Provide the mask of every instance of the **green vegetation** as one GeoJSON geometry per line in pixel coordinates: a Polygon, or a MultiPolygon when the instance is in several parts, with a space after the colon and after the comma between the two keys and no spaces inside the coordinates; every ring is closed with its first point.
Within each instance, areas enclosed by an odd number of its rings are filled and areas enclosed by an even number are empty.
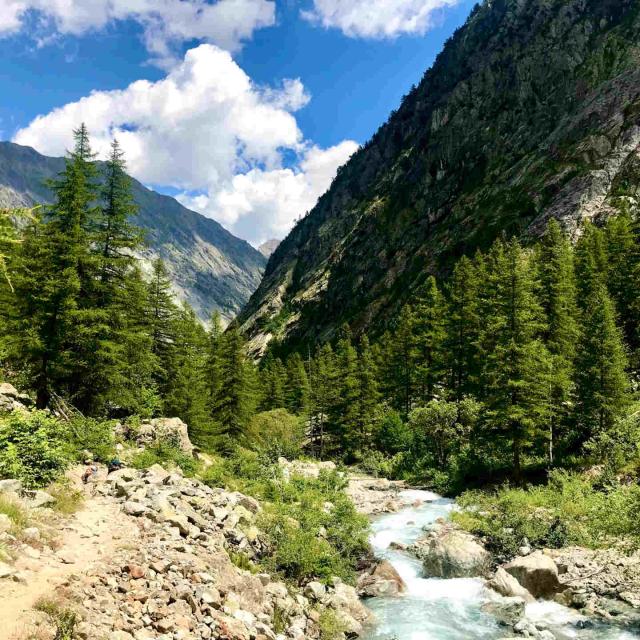
{"type": "Polygon", "coordinates": [[[324,608],[321,612],[319,617],[318,624],[320,631],[320,640],[338,640],[343,637],[346,630],[344,623],[339,619],[335,612],[328,608],[324,608]]]}
{"type": "Polygon", "coordinates": [[[6,515],[11,521],[13,534],[19,534],[21,530],[27,527],[29,523],[28,515],[23,507],[6,496],[0,495],[0,514],[6,515]]]}
{"type": "Polygon", "coordinates": [[[178,447],[174,446],[170,443],[158,442],[150,446],[147,446],[144,450],[136,454],[131,461],[131,466],[138,469],[145,469],[155,464],[158,464],[165,467],[174,465],[180,468],[187,477],[193,477],[198,469],[198,464],[192,457],[182,452],[178,447]]]}
{"type": "Polygon", "coordinates": [[[605,478],[589,479],[578,474],[555,470],[550,476],[548,484],[524,489],[507,487],[491,492],[473,491],[463,494],[459,501],[463,511],[453,514],[453,519],[466,529],[487,539],[489,548],[500,557],[511,557],[526,540],[534,547],[557,548],[572,545],[579,545],[594,548],[610,546],[617,539],[637,548],[640,543],[640,489],[637,485],[601,484],[605,478]]]}
{"type": "Polygon", "coordinates": [[[36,610],[46,614],[51,622],[55,627],[55,633],[54,640],[73,640],[75,629],[79,621],[78,615],[72,610],[67,608],[59,601],[46,598],[42,598],[33,606],[36,610]]]}

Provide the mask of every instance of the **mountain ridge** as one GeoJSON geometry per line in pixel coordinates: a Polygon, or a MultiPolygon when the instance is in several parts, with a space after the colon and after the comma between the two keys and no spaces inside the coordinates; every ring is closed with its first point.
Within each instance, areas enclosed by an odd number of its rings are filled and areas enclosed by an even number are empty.
{"type": "Polygon", "coordinates": [[[635,0],[494,0],[475,7],[466,24],[451,37],[433,65],[377,133],[339,171],[335,181],[308,216],[299,222],[270,258],[262,283],[237,319],[255,354],[263,353],[274,336],[290,348],[331,338],[344,322],[357,332],[387,323],[429,273],[446,271],[455,258],[488,246],[499,234],[537,235],[551,216],[558,219],[575,235],[581,220],[602,217],[621,205],[626,173],[636,174],[640,144],[639,2],[635,0]]]}
{"type": "MultiPolygon", "coordinates": [[[[144,229],[148,246],[140,254],[147,266],[154,257],[160,257],[165,261],[176,294],[180,299],[188,301],[202,320],[207,321],[214,310],[218,310],[225,321],[230,321],[256,288],[266,264],[264,256],[245,241],[234,236],[217,222],[188,209],[170,196],[157,193],[131,177],[134,198],[140,210],[132,222],[144,229]]],[[[31,148],[0,140],[0,207],[30,207],[36,204],[51,202],[51,193],[45,184],[46,180],[54,177],[63,169],[64,159],[45,156],[31,148]]]]}

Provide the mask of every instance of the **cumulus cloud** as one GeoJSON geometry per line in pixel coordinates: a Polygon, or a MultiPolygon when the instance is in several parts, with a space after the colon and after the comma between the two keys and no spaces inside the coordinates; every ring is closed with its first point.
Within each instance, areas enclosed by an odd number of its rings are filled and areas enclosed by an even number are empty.
{"type": "Polygon", "coordinates": [[[356,143],[348,141],[325,150],[315,147],[305,140],[294,115],[310,98],[298,79],[285,80],[280,87],[260,87],[254,83],[227,52],[213,45],[204,44],[187,52],[183,61],[157,82],[140,80],[121,90],[95,91],[88,96],[38,117],[15,135],[14,142],[33,147],[46,155],[62,155],[72,144],[71,131],[84,121],[91,133],[94,149],[104,157],[114,136],[118,138],[126,154],[130,173],[147,184],[175,187],[182,192],[180,198],[185,204],[219,220],[234,232],[256,244],[272,237],[282,237],[289,229],[294,219],[312,207],[316,200],[329,185],[338,168],[356,150],[356,143]],[[295,162],[285,164],[284,155],[295,162]]]}
{"type": "Polygon", "coordinates": [[[35,18],[40,27],[39,32],[64,35],[79,35],[104,28],[112,22],[122,20],[133,20],[142,25],[146,46],[156,59],[165,63],[172,60],[172,46],[193,39],[213,43],[232,51],[238,49],[243,41],[249,39],[255,30],[273,25],[275,21],[275,2],[271,0],[218,0],[214,3],[200,0],[0,0],[0,37],[15,34],[25,28],[31,18],[35,18]]]}
{"type": "Polygon", "coordinates": [[[442,9],[458,5],[462,0],[313,0],[313,8],[302,12],[304,18],[323,27],[340,29],[346,36],[379,39],[396,37],[403,34],[423,34],[433,27],[442,9]]]}

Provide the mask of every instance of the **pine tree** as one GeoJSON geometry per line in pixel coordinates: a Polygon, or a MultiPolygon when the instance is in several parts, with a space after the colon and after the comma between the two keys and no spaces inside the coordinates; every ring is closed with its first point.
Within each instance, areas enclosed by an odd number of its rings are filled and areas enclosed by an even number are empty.
{"type": "Polygon", "coordinates": [[[538,337],[542,328],[541,319],[542,311],[536,299],[536,288],[531,261],[515,239],[505,245],[499,243],[492,253],[492,294],[490,314],[485,318],[484,343],[489,346],[485,361],[484,373],[487,383],[487,394],[484,421],[490,432],[501,436],[510,447],[515,476],[520,478],[523,454],[535,444],[548,420],[548,381],[550,365],[549,354],[538,337]]]}
{"type": "Polygon", "coordinates": [[[361,338],[358,360],[359,397],[358,419],[360,432],[359,439],[359,449],[363,451],[371,447],[372,438],[380,395],[378,389],[378,374],[374,354],[366,335],[361,338]]]}
{"type": "Polygon", "coordinates": [[[224,385],[223,372],[223,351],[224,331],[219,312],[215,311],[212,316],[207,338],[206,376],[207,386],[207,393],[209,413],[211,417],[218,402],[224,385]]]}
{"type": "Polygon", "coordinates": [[[222,343],[222,378],[224,382],[213,412],[213,418],[221,427],[223,434],[236,441],[241,438],[245,427],[254,409],[255,403],[254,375],[245,352],[245,345],[238,328],[233,326],[226,330],[222,343]]]}
{"type": "Polygon", "coordinates": [[[625,372],[627,361],[621,332],[616,323],[616,314],[614,305],[604,285],[597,281],[585,305],[577,370],[578,378],[578,404],[577,411],[580,430],[579,442],[584,442],[593,436],[611,430],[629,402],[629,381],[625,372]]]}
{"type": "Polygon", "coordinates": [[[285,391],[286,407],[288,411],[295,415],[305,416],[309,413],[311,391],[307,371],[302,357],[297,353],[293,353],[287,360],[286,365],[287,377],[285,391]]]}
{"type": "Polygon", "coordinates": [[[50,184],[56,201],[47,211],[40,225],[31,225],[27,231],[21,253],[23,269],[16,286],[20,325],[17,329],[16,354],[19,362],[29,373],[37,398],[37,406],[42,408],[48,405],[53,390],[57,390],[73,397],[86,370],[81,354],[77,350],[79,340],[86,334],[91,320],[83,308],[84,301],[92,296],[95,268],[91,252],[91,231],[94,223],[97,195],[96,171],[86,129],[83,124],[74,134],[75,147],[65,160],[65,168],[58,178],[50,184]]]}
{"type": "Polygon", "coordinates": [[[445,375],[444,346],[446,337],[445,320],[446,313],[444,299],[438,287],[435,277],[430,276],[413,306],[413,337],[414,341],[413,350],[413,356],[415,360],[416,396],[422,403],[426,403],[434,399],[444,380],[445,375]]]}
{"type": "Polygon", "coordinates": [[[316,456],[322,459],[325,454],[326,444],[327,426],[338,392],[335,386],[335,382],[337,369],[336,358],[330,344],[325,344],[320,348],[311,362],[310,375],[311,396],[310,401],[311,409],[309,419],[309,426],[308,431],[316,456]]]}
{"type": "Polygon", "coordinates": [[[449,363],[449,387],[456,402],[460,402],[465,396],[474,394],[476,381],[479,375],[478,342],[480,331],[479,302],[479,289],[476,271],[470,259],[464,256],[456,263],[448,287],[448,304],[446,316],[445,358],[449,363]]]}
{"type": "Polygon", "coordinates": [[[206,375],[207,335],[205,330],[198,320],[194,312],[188,305],[184,305],[178,312],[173,322],[174,326],[172,332],[175,338],[170,347],[169,354],[169,373],[164,404],[164,414],[180,417],[188,426],[189,433],[195,444],[208,448],[211,438],[206,375]]]}
{"type": "Polygon", "coordinates": [[[575,252],[575,257],[578,291],[578,300],[583,307],[591,294],[599,284],[606,284],[608,267],[607,243],[603,231],[589,222],[585,222],[582,229],[582,233],[576,245],[575,252]]]}
{"type": "Polygon", "coordinates": [[[546,318],[544,338],[551,357],[549,411],[549,463],[554,464],[554,445],[560,431],[566,432],[570,411],[572,406],[574,369],[579,335],[576,280],[573,259],[573,251],[570,243],[556,220],[551,220],[545,234],[540,243],[537,254],[538,270],[540,277],[540,299],[546,318]]]}
{"type": "Polygon", "coordinates": [[[261,373],[261,380],[262,396],[260,404],[260,411],[269,411],[275,409],[286,407],[286,396],[285,392],[287,380],[287,372],[280,358],[266,357],[261,373]]]}

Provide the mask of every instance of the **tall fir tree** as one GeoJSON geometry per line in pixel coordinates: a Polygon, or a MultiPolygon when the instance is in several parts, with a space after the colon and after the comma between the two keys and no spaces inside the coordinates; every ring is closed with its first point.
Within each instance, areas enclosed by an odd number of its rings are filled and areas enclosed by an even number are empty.
{"type": "Polygon", "coordinates": [[[286,365],[287,376],[285,390],[285,396],[286,406],[289,412],[295,415],[304,416],[308,415],[310,408],[311,392],[308,374],[303,360],[299,353],[294,353],[287,358],[286,365]]]}
{"type": "Polygon", "coordinates": [[[471,260],[464,255],[455,265],[448,287],[448,309],[446,315],[446,329],[445,352],[449,367],[449,387],[454,400],[459,403],[464,397],[475,393],[479,372],[478,343],[481,325],[479,311],[479,288],[476,270],[471,260]]]}
{"type": "Polygon", "coordinates": [[[492,294],[489,313],[484,322],[484,342],[488,347],[483,374],[486,378],[487,394],[485,401],[484,423],[489,432],[489,437],[502,439],[510,451],[515,476],[520,479],[523,456],[541,436],[548,419],[548,397],[550,361],[549,354],[539,338],[542,328],[542,310],[537,300],[533,268],[529,257],[515,239],[504,245],[500,242],[493,251],[491,268],[492,294]]]}
{"type": "Polygon", "coordinates": [[[629,382],[625,370],[627,362],[621,331],[616,323],[616,313],[614,305],[604,285],[597,281],[586,302],[582,328],[577,371],[578,389],[577,421],[579,426],[578,443],[582,443],[594,436],[611,430],[622,415],[629,402],[629,382]]]}
{"type": "Polygon", "coordinates": [[[556,220],[551,220],[544,236],[540,242],[537,253],[538,271],[540,278],[539,294],[546,320],[544,339],[551,356],[550,382],[548,448],[549,463],[553,465],[557,439],[566,440],[571,410],[573,405],[575,360],[577,356],[577,345],[579,337],[577,291],[572,246],[556,220]]]}
{"type": "Polygon", "coordinates": [[[418,296],[413,306],[413,335],[414,343],[413,347],[415,363],[416,395],[418,400],[422,403],[426,403],[436,398],[445,378],[444,348],[446,337],[445,319],[446,315],[445,302],[444,298],[438,287],[435,277],[430,276],[418,296]]]}
{"type": "Polygon", "coordinates": [[[311,389],[309,423],[308,432],[315,455],[321,459],[325,457],[329,417],[337,397],[338,390],[335,385],[337,370],[336,357],[330,344],[327,343],[320,347],[312,361],[310,369],[310,385],[311,389]]]}
{"type": "Polygon", "coordinates": [[[358,357],[359,401],[359,407],[358,426],[360,431],[358,447],[362,453],[370,448],[374,431],[380,394],[378,390],[378,373],[374,353],[366,335],[361,339],[358,357]]]}
{"type": "Polygon", "coordinates": [[[260,411],[267,411],[280,408],[285,408],[286,404],[286,395],[287,373],[282,361],[278,358],[267,356],[260,373],[261,383],[261,390],[260,411]]]}

